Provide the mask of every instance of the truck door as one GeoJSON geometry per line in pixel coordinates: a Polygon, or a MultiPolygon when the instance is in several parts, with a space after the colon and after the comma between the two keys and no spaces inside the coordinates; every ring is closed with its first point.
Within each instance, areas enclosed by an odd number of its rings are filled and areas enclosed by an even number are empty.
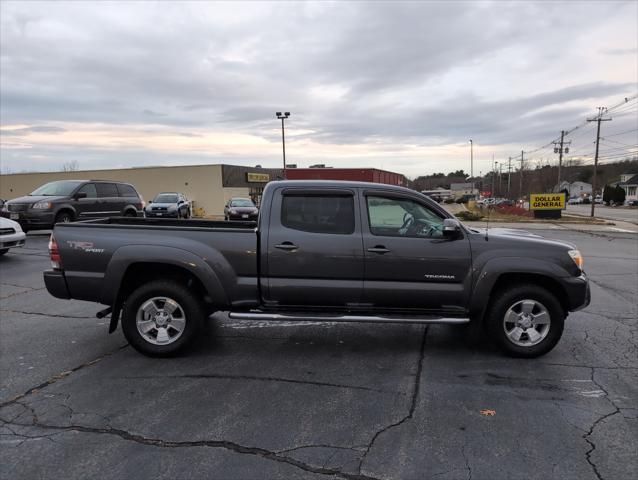
{"type": "Polygon", "coordinates": [[[266,299],[279,305],[294,306],[342,307],[360,302],[362,292],[364,267],[360,217],[357,213],[357,190],[328,188],[313,189],[283,188],[274,192],[266,243],[268,257],[265,275],[267,286],[266,299]]]}
{"type": "Polygon", "coordinates": [[[468,237],[462,232],[455,238],[443,237],[443,216],[420,199],[391,192],[385,193],[371,190],[363,193],[360,200],[363,220],[363,239],[365,259],[365,272],[363,302],[379,308],[390,308],[462,311],[467,305],[471,284],[471,253],[468,237]]]}

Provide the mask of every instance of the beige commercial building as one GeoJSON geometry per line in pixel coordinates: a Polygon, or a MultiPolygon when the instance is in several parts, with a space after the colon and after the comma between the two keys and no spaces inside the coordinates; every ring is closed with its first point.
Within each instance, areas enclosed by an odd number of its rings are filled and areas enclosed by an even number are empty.
{"type": "Polygon", "coordinates": [[[7,200],[29,194],[38,187],[51,181],[76,179],[85,180],[112,180],[132,183],[147,202],[161,192],[182,192],[193,202],[194,211],[206,215],[218,216],[223,214],[224,205],[232,197],[252,198],[258,202],[266,182],[282,178],[282,170],[217,164],[210,165],[168,166],[62,172],[22,173],[0,175],[0,198],[7,200]]]}

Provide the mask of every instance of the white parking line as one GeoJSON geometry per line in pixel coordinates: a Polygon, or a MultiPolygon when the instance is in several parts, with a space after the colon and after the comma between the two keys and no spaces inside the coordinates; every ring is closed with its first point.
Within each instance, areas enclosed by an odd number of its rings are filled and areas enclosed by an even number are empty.
{"type": "Polygon", "coordinates": [[[618,232],[627,233],[638,233],[638,231],[633,230],[629,230],[615,227],[609,227],[610,229],[618,232]]]}

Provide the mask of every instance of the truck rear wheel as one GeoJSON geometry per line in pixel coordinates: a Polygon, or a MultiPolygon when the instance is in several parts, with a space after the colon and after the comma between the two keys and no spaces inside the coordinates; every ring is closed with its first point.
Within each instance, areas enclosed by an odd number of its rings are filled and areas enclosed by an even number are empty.
{"type": "Polygon", "coordinates": [[[534,358],[545,354],[552,350],[562,336],[564,325],[565,313],[558,299],[548,290],[533,284],[519,284],[498,292],[487,311],[486,324],[491,339],[507,354],[514,357],[527,358],[534,358]]]}
{"type": "Polygon", "coordinates": [[[203,308],[196,296],[180,283],[170,280],[157,280],[138,287],[126,300],[123,311],[122,326],[124,334],[129,343],[138,351],[144,355],[156,357],[164,357],[173,355],[184,349],[195,336],[203,323],[205,316],[203,308]]]}

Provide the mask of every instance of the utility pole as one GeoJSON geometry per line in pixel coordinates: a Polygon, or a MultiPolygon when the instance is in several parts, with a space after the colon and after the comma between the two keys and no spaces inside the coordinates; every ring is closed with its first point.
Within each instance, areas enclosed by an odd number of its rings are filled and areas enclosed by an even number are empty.
{"type": "Polygon", "coordinates": [[[521,161],[520,168],[519,189],[519,198],[523,198],[523,171],[524,155],[524,151],[521,151],[521,161]]]}
{"type": "Polygon", "coordinates": [[[508,200],[512,200],[512,196],[510,195],[510,191],[512,176],[512,158],[511,156],[507,162],[507,196],[508,200]]]}
{"type": "Polygon", "coordinates": [[[499,169],[498,186],[499,196],[503,195],[502,194],[502,185],[501,187],[502,171],[503,164],[502,161],[499,165],[499,169]]]}
{"type": "Polygon", "coordinates": [[[603,119],[602,116],[608,110],[603,107],[598,107],[599,113],[597,117],[591,119],[587,119],[588,122],[595,121],[597,122],[597,132],[596,141],[595,158],[592,188],[591,211],[591,217],[594,217],[595,207],[595,199],[597,184],[597,167],[599,154],[599,150],[600,130],[602,121],[610,121],[613,119],[609,118],[603,119]]]}
{"type": "Polygon", "coordinates": [[[494,198],[494,181],[496,177],[496,165],[499,163],[494,161],[494,154],[492,154],[492,188],[491,197],[494,198]]]}
{"type": "Polygon", "coordinates": [[[558,191],[560,191],[561,175],[563,153],[569,153],[569,146],[572,141],[564,142],[564,137],[566,133],[563,129],[561,133],[560,141],[551,142],[555,145],[554,149],[554,153],[559,153],[558,178],[557,185],[558,191]]]}
{"type": "Polygon", "coordinates": [[[474,194],[474,185],[473,166],[473,141],[474,140],[470,139],[470,143],[471,151],[470,150],[471,158],[471,169],[470,176],[472,180],[472,194],[474,194]]]}

